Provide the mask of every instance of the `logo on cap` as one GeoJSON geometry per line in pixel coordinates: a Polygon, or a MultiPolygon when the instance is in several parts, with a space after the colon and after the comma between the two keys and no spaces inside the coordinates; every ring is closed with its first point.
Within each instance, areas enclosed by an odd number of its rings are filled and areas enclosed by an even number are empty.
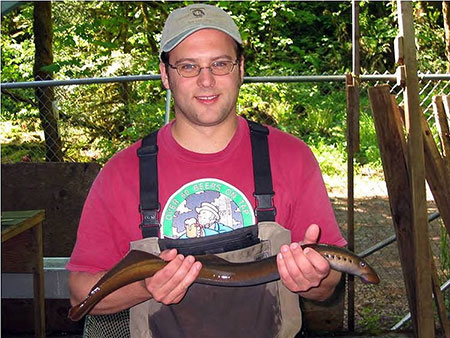
{"type": "Polygon", "coordinates": [[[204,9],[200,8],[195,8],[197,9],[192,9],[191,11],[193,16],[198,17],[203,17],[205,14],[204,9]]]}

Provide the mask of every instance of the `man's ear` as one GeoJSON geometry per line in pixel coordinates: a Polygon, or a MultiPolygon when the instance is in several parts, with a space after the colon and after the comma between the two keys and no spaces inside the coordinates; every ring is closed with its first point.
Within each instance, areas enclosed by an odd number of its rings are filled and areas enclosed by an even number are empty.
{"type": "Polygon", "coordinates": [[[159,68],[160,68],[161,80],[165,88],[166,89],[170,89],[170,87],[168,77],[167,69],[165,64],[161,62],[160,61],[159,68]]]}
{"type": "Polygon", "coordinates": [[[242,54],[241,59],[239,65],[240,75],[241,79],[240,80],[240,84],[242,85],[244,80],[245,66],[244,68],[245,59],[243,55],[242,54]]]}

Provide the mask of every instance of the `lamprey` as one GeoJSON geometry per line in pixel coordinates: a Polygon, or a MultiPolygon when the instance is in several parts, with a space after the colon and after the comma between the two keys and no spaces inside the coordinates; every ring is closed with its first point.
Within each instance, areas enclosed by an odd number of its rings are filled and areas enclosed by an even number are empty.
{"type": "MultiPolygon", "coordinates": [[[[86,314],[102,299],[114,291],[126,285],[152,276],[169,263],[152,254],[142,251],[132,250],[114,267],[101,278],[93,287],[84,301],[70,309],[69,318],[75,321],[79,320],[86,314]]],[[[274,281],[280,278],[277,267],[276,256],[272,256],[258,261],[239,263],[233,263],[213,255],[200,255],[194,257],[203,264],[195,283],[222,286],[252,286],[274,281]]],[[[302,244],[302,248],[310,247],[327,259],[332,269],[360,277],[364,283],[379,284],[379,279],[375,271],[365,261],[346,249],[322,244],[302,244]]]]}

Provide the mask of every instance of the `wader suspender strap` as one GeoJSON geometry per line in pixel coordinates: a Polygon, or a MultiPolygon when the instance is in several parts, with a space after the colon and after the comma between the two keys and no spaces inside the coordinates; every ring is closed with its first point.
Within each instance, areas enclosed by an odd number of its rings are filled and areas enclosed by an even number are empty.
{"type": "Polygon", "coordinates": [[[273,204],[273,199],[274,193],[272,183],[269,149],[268,144],[268,137],[269,132],[268,128],[252,121],[247,121],[249,125],[251,138],[253,164],[254,180],[256,204],[255,214],[257,218],[258,222],[271,221],[275,221],[276,209],[273,204]]]}
{"type": "Polygon", "coordinates": [[[140,202],[139,209],[142,215],[140,227],[144,238],[151,237],[159,237],[159,232],[160,226],[158,218],[158,213],[160,209],[160,205],[158,199],[158,181],[157,158],[158,149],[157,144],[157,131],[150,134],[143,139],[141,147],[139,148],[137,152],[139,159],[140,185],[140,202]]]}
{"type": "MultiPolygon", "coordinates": [[[[139,159],[140,185],[140,204],[139,209],[142,215],[142,222],[140,226],[144,238],[151,237],[159,237],[159,230],[160,224],[158,218],[158,214],[160,207],[158,200],[157,151],[157,131],[143,138],[141,147],[137,151],[139,159]]],[[[256,205],[255,214],[259,222],[268,221],[275,221],[276,209],[273,204],[273,198],[274,194],[272,185],[272,181],[268,143],[267,136],[269,132],[267,128],[253,121],[248,121],[250,132],[252,149],[253,165],[256,205]]]]}

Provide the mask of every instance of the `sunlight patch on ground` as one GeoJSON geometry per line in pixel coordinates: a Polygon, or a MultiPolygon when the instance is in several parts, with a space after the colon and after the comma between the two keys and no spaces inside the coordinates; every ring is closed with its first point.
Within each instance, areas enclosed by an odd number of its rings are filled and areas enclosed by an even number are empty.
{"type": "MultiPolygon", "coordinates": [[[[354,179],[354,194],[355,198],[382,197],[387,197],[388,195],[385,181],[379,177],[373,177],[365,175],[357,175],[354,179]]],[[[335,198],[347,198],[347,177],[337,176],[332,176],[324,175],[324,179],[329,196],[335,198]]],[[[427,201],[433,201],[433,196],[427,184],[426,188],[427,196],[427,201]]]]}

